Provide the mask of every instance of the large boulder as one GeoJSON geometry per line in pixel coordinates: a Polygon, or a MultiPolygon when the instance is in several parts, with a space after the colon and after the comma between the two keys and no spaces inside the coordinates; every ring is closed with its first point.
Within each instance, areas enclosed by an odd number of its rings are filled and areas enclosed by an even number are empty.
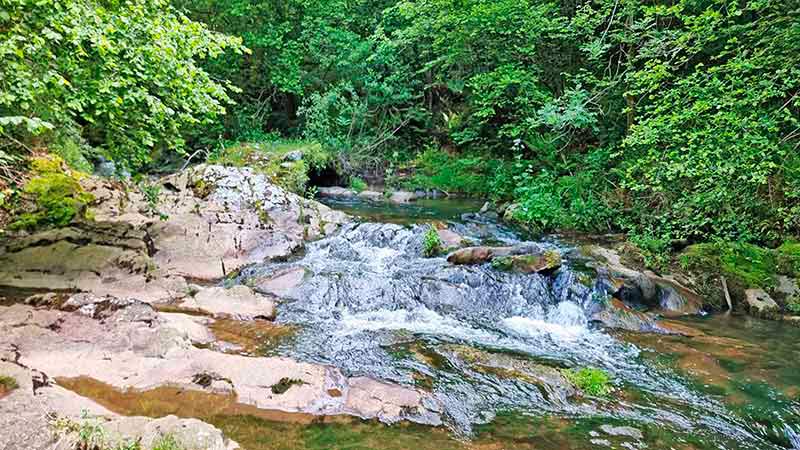
{"type": "Polygon", "coordinates": [[[761,289],[749,289],[745,291],[745,301],[746,307],[750,315],[760,318],[776,320],[780,318],[780,307],[771,297],[768,293],[761,289]]]}
{"type": "Polygon", "coordinates": [[[698,294],[672,277],[659,275],[649,270],[637,270],[630,267],[625,264],[621,255],[617,250],[596,245],[582,246],[582,252],[592,259],[589,265],[595,268],[599,278],[605,282],[607,293],[625,302],[626,304],[651,308],[667,316],[694,315],[703,312],[703,298],[698,294]]]}
{"type": "Polygon", "coordinates": [[[94,221],[77,221],[64,228],[39,232],[31,235],[15,235],[0,242],[0,286],[80,290],[97,294],[136,298],[149,302],[168,302],[184,298],[189,291],[186,279],[217,280],[246,265],[270,258],[283,258],[302,247],[305,241],[319,238],[332,232],[349,219],[345,214],[285,191],[251,169],[201,165],[159,180],[160,192],[156,205],[137,189],[130,189],[114,181],[91,177],[81,180],[84,189],[96,198],[89,211],[94,221]]]}

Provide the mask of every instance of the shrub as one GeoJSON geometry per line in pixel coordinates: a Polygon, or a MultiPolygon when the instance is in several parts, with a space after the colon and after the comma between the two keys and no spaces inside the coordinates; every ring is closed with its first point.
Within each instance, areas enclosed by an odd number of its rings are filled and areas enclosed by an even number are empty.
{"type": "Polygon", "coordinates": [[[356,192],[356,193],[360,193],[366,190],[368,187],[367,183],[362,179],[357,177],[352,177],[350,180],[350,189],[356,192]]]}
{"type": "Polygon", "coordinates": [[[426,257],[435,257],[443,251],[443,243],[441,239],[438,234],[437,230],[431,226],[427,231],[424,236],[423,245],[423,255],[426,257]]]}
{"type": "Polygon", "coordinates": [[[8,392],[15,389],[19,387],[17,380],[12,377],[5,375],[0,375],[0,394],[4,391],[8,392]]]}
{"type": "Polygon", "coordinates": [[[564,377],[583,392],[589,395],[600,397],[606,396],[611,393],[611,379],[607,372],[601,369],[586,367],[579,370],[569,369],[561,370],[564,377]]]}

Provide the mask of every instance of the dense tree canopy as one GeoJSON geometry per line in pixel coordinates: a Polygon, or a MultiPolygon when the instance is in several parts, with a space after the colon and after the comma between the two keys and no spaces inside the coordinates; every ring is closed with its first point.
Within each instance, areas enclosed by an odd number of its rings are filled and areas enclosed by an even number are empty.
{"type": "Polygon", "coordinates": [[[187,146],[209,147],[222,140],[259,141],[281,136],[313,139],[338,156],[341,171],[385,170],[387,183],[437,187],[491,196],[518,204],[515,216],[541,230],[629,231],[641,241],[657,247],[712,238],[739,239],[768,243],[800,233],[800,1],[769,0],[181,0],[79,1],[2,0],[2,93],[0,111],[5,134],[14,123],[77,130],[88,143],[136,166],[146,161],[155,148],[182,150],[187,146]],[[212,121],[223,109],[233,86],[235,104],[223,120],[212,121]],[[417,174],[398,180],[398,169],[417,174]]]}

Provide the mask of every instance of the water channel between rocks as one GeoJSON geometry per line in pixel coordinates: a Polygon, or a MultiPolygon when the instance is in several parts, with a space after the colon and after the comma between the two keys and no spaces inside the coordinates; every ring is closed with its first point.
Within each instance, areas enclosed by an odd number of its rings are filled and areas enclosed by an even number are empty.
{"type": "Polygon", "coordinates": [[[211,420],[248,448],[484,448],[769,449],[792,448],[790,433],[800,425],[800,328],[740,317],[715,316],[683,319],[682,324],[698,331],[693,338],[608,331],[595,326],[586,320],[600,293],[592,274],[570,259],[575,247],[551,238],[536,244],[560,250],[566,262],[555,274],[517,274],[498,271],[489,265],[453,266],[443,258],[422,258],[422,237],[432,221],[444,224],[472,244],[522,244],[518,234],[474,213],[481,205],[468,201],[429,200],[401,207],[348,201],[329,201],[329,205],[359,217],[359,221],[320,241],[308,245],[304,253],[291,261],[260,264],[244,270],[236,281],[257,286],[257,281],[282,273],[292,273],[303,280],[280,289],[277,322],[295,326],[297,334],[272,349],[271,353],[339,367],[349,376],[365,376],[417,387],[432,393],[431,409],[441,411],[444,426],[432,427],[402,423],[389,426],[361,422],[294,424],[223,417],[211,420]],[[563,368],[599,367],[612,375],[615,391],[605,399],[573,395],[575,390],[558,375],[563,368]],[[277,432],[284,436],[278,441],[265,438],[277,432]]]}

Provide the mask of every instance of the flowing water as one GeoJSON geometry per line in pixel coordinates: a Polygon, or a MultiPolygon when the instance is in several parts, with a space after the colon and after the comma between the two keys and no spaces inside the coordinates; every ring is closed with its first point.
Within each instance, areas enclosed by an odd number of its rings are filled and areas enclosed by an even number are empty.
{"type": "MultiPolygon", "coordinates": [[[[595,326],[587,319],[604,294],[593,274],[588,274],[570,245],[551,239],[531,244],[544,248],[557,248],[567,257],[565,266],[552,275],[516,274],[497,271],[490,266],[452,266],[443,258],[422,258],[422,242],[428,221],[447,221],[449,228],[475,244],[526,244],[512,231],[475,214],[461,214],[478,209],[473,202],[444,202],[398,207],[339,202],[332,205],[362,218],[330,237],[311,244],[296,260],[258,265],[241,273],[240,282],[251,282],[290,269],[303,268],[305,281],[281,294],[277,322],[298,326],[297,336],[274,349],[274,353],[339,367],[349,376],[365,375],[431,391],[450,434],[465,443],[476,442],[494,433],[492,448],[650,448],[769,449],[792,448],[792,431],[800,422],[800,371],[800,330],[741,318],[689,319],[684,323],[705,333],[698,339],[607,332],[595,326]],[[534,380],[519,373],[586,367],[601,368],[613,376],[615,392],[606,398],[568,397],[560,385],[534,380]],[[643,437],[615,436],[599,430],[603,424],[632,426],[645,432],[643,437]],[[556,440],[548,447],[547,430],[559,430],[569,440],[556,440]]],[[[363,443],[355,448],[378,448],[363,443]]]]}

